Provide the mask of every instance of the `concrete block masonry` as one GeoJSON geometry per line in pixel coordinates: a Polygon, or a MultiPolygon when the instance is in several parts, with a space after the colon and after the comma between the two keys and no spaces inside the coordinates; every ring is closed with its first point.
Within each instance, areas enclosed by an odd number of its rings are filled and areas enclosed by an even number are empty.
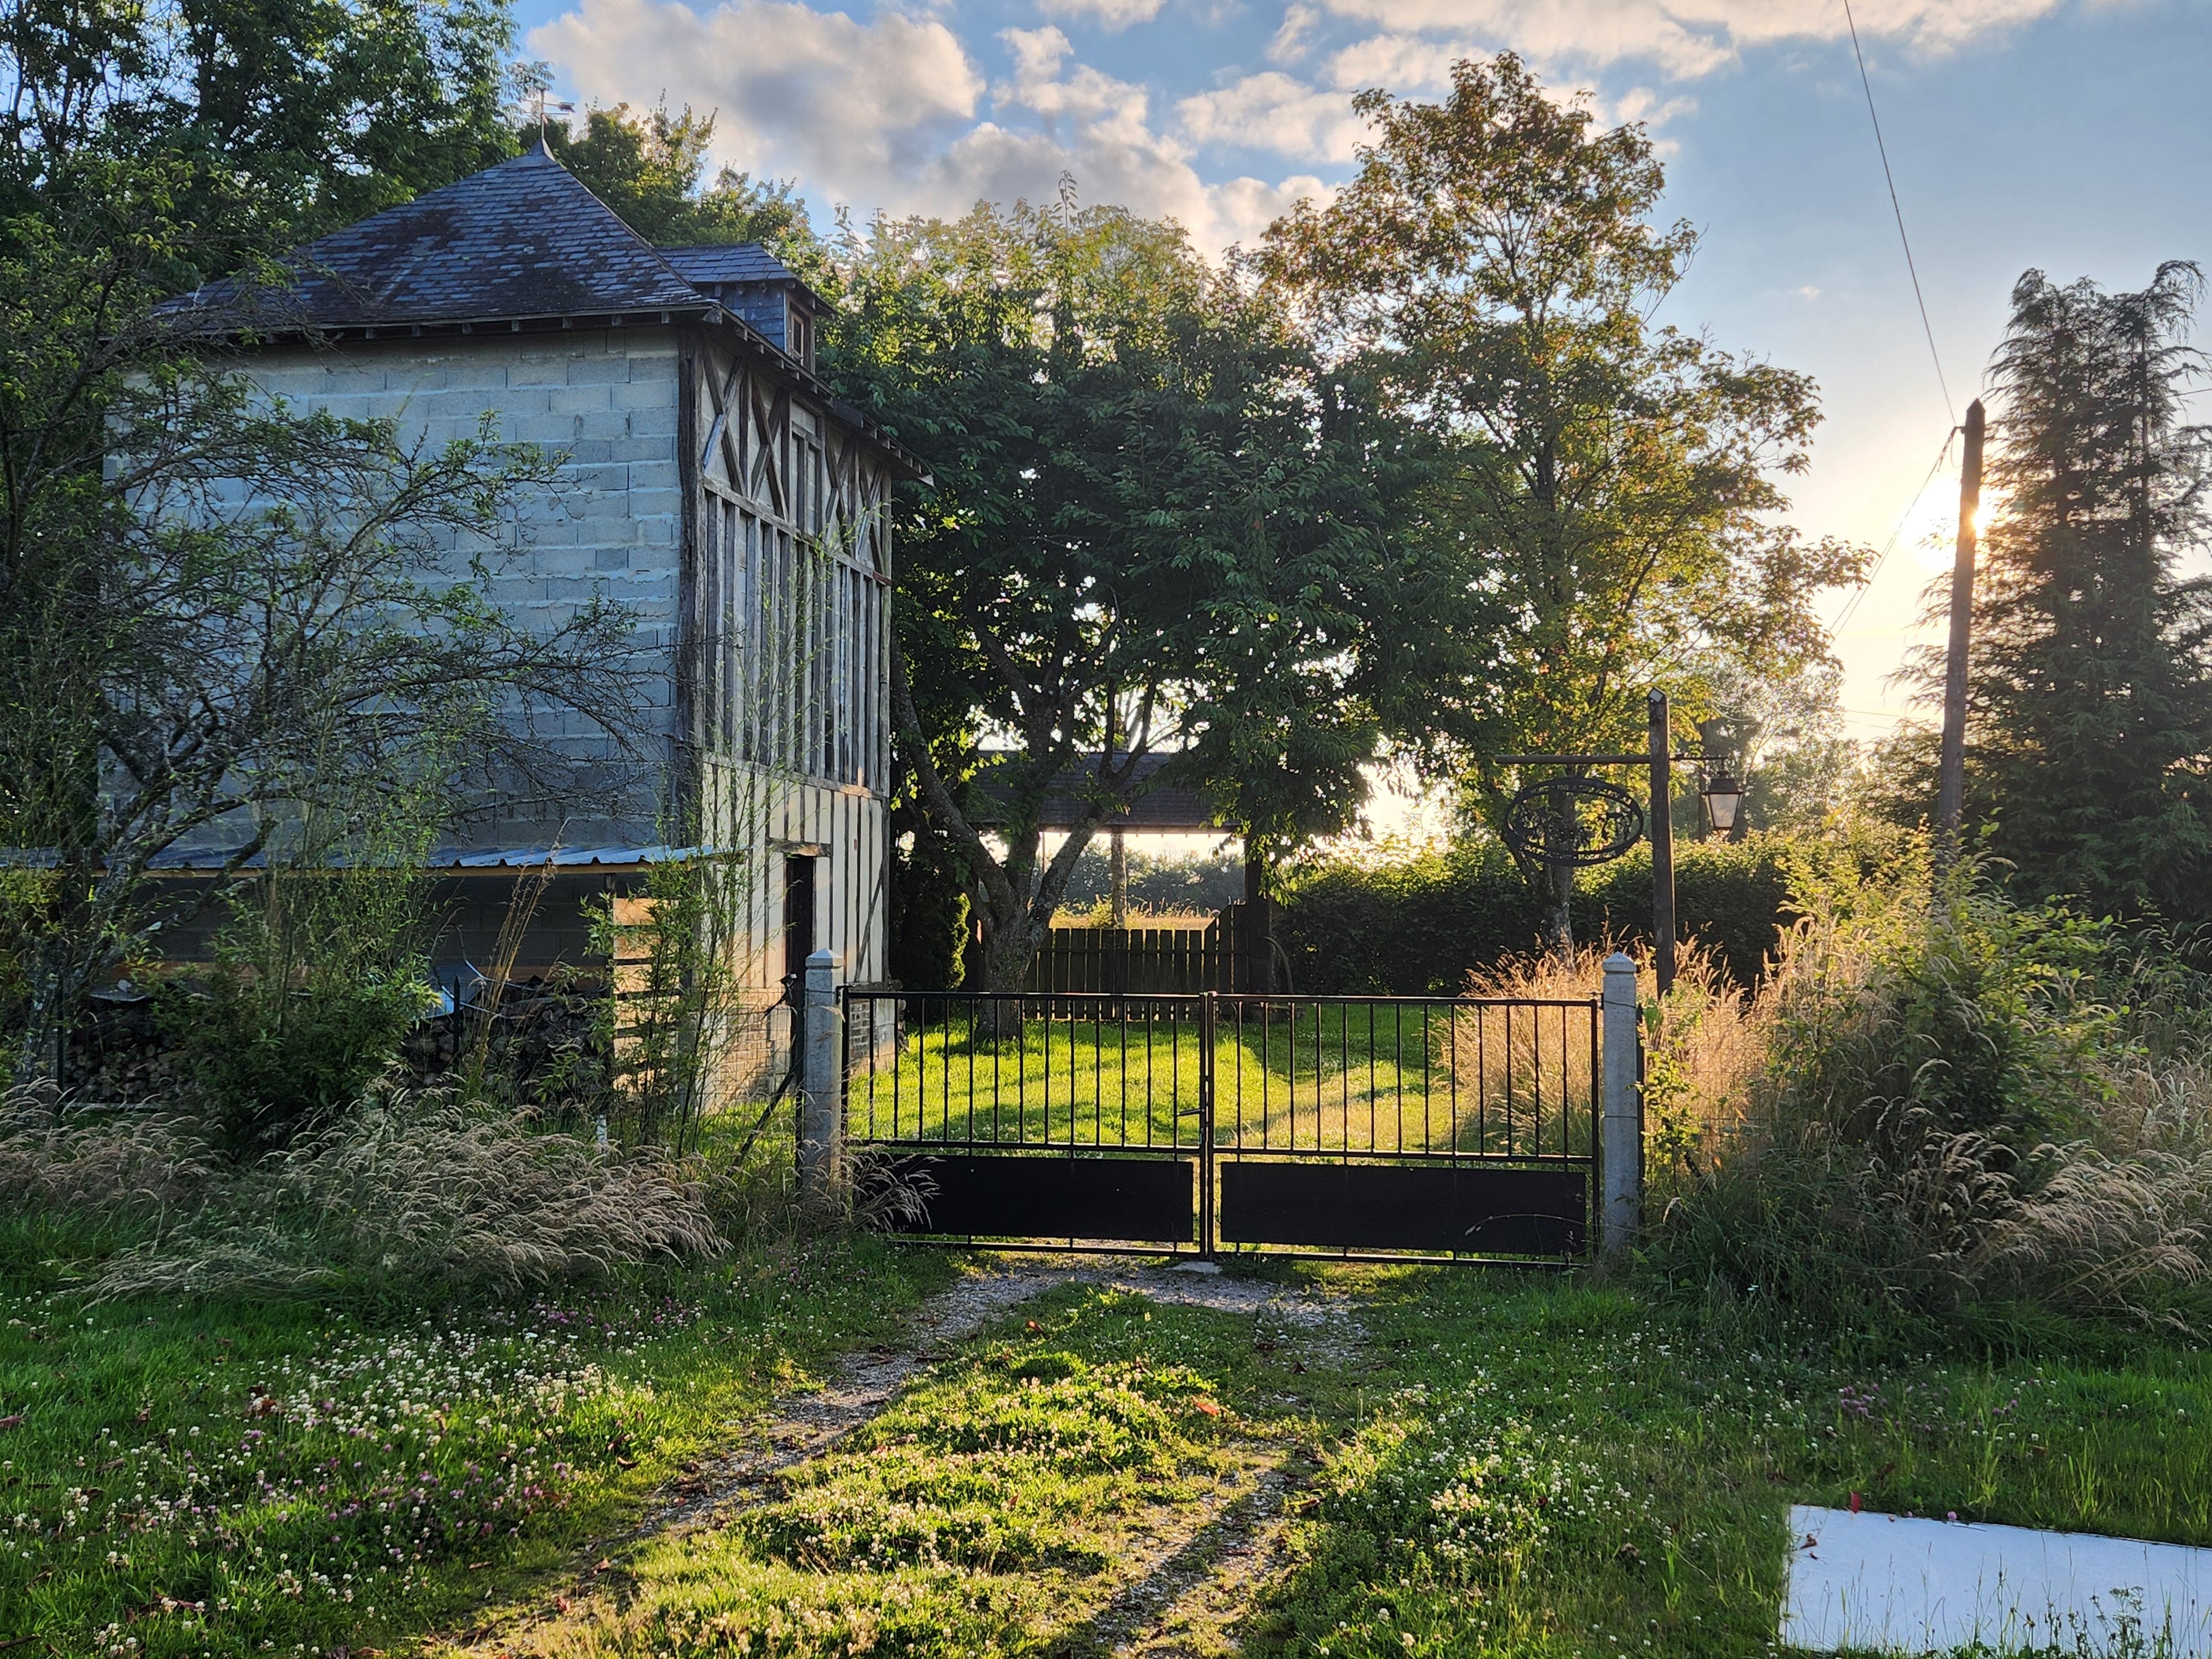
{"type": "Polygon", "coordinates": [[[1819,1653],[1949,1654],[1978,1642],[1997,1653],[2050,1651],[2085,1656],[2159,1655],[2160,1659],[2212,1659],[2212,1551],[2139,1540],[1800,1506],[1791,1509],[1789,1580],[1780,1635],[1784,1646],[1819,1653]]]}

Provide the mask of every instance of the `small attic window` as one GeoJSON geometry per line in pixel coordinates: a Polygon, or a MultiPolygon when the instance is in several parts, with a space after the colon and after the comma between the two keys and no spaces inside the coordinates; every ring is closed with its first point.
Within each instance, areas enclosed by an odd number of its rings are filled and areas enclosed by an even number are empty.
{"type": "Polygon", "coordinates": [[[812,317],[793,297],[786,296],[786,347],[789,355],[811,371],[815,366],[815,349],[812,317]]]}

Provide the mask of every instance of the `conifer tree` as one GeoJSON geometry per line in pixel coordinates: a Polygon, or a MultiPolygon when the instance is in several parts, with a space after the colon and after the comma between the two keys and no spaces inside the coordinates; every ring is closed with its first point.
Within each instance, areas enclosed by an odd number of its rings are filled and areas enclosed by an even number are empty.
{"type": "Polygon", "coordinates": [[[1991,850],[2014,866],[2018,884],[2037,896],[2072,896],[2100,911],[2195,922],[2212,914],[2212,582],[2180,574],[2185,556],[2203,546],[2212,433],[2185,422],[2185,397],[2205,365],[2187,336],[2203,279],[2194,264],[2168,263],[2141,292],[2107,293],[2086,279],[2063,287],[2032,270],[2014,286],[2011,323],[1991,370],[2002,410],[1988,475],[2000,507],[1986,538],[1970,666],[1970,815],[1991,823],[1991,850]]]}

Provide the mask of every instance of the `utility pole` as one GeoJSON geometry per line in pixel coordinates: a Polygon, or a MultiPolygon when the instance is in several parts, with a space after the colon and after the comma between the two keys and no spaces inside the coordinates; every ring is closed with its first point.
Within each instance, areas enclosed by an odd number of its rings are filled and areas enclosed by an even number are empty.
{"type": "Polygon", "coordinates": [[[1656,991],[1662,997],[1670,988],[1675,975],[1676,933],[1671,811],[1671,772],[1672,746],[1669,700],[1663,691],[1654,690],[1649,696],[1648,754],[1650,774],[1648,831],[1652,852],[1654,940],[1656,991]]]}
{"type": "Polygon", "coordinates": [[[1963,813],[1964,746],[1971,619],[1978,541],[1977,515],[1979,507],[1985,420],[1984,406],[1978,398],[1966,410],[1961,486],[1950,606],[1942,736],[1936,856],[1939,870],[1947,866],[1956,854],[1963,813]]]}

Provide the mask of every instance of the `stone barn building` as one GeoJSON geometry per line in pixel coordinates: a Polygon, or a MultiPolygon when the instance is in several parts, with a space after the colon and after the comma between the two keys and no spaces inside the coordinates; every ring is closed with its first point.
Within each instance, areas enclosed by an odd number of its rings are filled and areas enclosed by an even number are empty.
{"type": "MultiPolygon", "coordinates": [[[[486,963],[519,877],[555,865],[514,970],[519,978],[585,952],[585,900],[635,890],[644,866],[688,844],[743,854],[751,889],[746,995],[763,1012],[781,997],[783,977],[817,947],[838,951],[848,981],[879,981],[886,972],[890,496],[896,480],[922,476],[915,461],[813,374],[818,297],[761,246],[652,247],[543,149],[530,152],[305,246],[290,261],[297,280],[276,305],[259,301],[240,367],[264,392],[343,417],[384,419],[433,444],[473,434],[488,413],[506,441],[533,442],[561,459],[557,479],[525,508],[487,596],[514,616],[554,623],[599,592],[635,613],[653,688],[641,713],[658,741],[646,779],[611,805],[519,796],[441,852],[441,974],[486,963]]],[[[604,733],[568,732],[580,780],[608,760],[604,733]]],[[[172,305],[206,310],[210,330],[232,333],[226,293],[213,288],[172,305]]],[[[755,1028],[773,1048],[788,1035],[774,1015],[755,1028]]]]}

